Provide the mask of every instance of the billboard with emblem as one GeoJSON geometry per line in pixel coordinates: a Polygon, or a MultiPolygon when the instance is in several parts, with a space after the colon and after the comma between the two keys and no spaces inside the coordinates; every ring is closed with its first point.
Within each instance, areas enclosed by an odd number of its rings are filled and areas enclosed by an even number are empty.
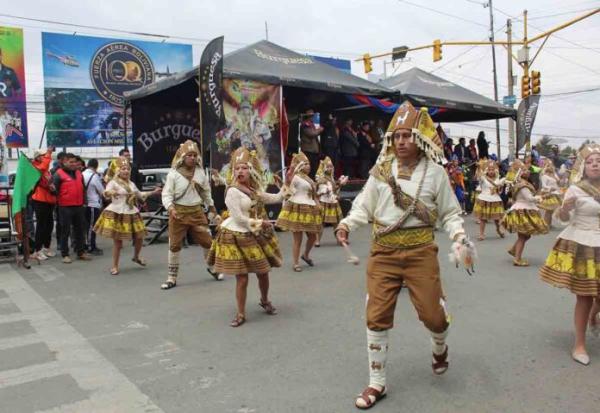
{"type": "Polygon", "coordinates": [[[67,35],[54,33],[42,33],[43,66],[44,76],[47,141],[49,145],[62,146],[120,146],[124,144],[123,131],[127,125],[128,142],[131,142],[131,134],[130,115],[124,113],[124,92],[133,90],[192,67],[192,46],[190,45],[67,35]]]}
{"type": "MultiPolygon", "coordinates": [[[[15,148],[28,146],[27,123],[24,59],[23,46],[23,32],[20,28],[0,27],[0,141],[1,147],[11,147],[15,148]]],[[[0,157],[0,166],[2,161],[0,157]]]]}

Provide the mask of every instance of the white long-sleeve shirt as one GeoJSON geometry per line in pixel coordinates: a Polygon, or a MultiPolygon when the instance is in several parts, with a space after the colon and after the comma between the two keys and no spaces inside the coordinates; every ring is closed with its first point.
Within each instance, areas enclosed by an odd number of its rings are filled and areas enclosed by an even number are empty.
{"type": "Polygon", "coordinates": [[[290,184],[290,191],[293,195],[287,200],[289,201],[298,204],[313,205],[317,205],[313,198],[312,193],[313,189],[310,183],[306,180],[296,175],[295,174],[290,184]]]}
{"type": "Polygon", "coordinates": [[[319,183],[317,193],[319,197],[320,202],[327,203],[334,203],[338,202],[338,196],[336,195],[334,185],[329,180],[325,183],[319,183]]]}
{"type": "Polygon", "coordinates": [[[574,241],[580,244],[596,248],[600,247],[600,203],[594,200],[592,196],[577,186],[570,186],[565,195],[565,200],[575,197],[576,201],[574,210],[571,210],[569,224],[558,236],[559,238],[574,241]]]}
{"type": "Polygon", "coordinates": [[[145,199],[151,192],[140,192],[133,182],[129,181],[129,193],[125,187],[111,179],[107,185],[105,192],[110,194],[111,203],[104,209],[120,214],[135,214],[139,212],[139,209],[135,206],[131,206],[127,203],[127,199],[130,194],[135,194],[136,198],[140,199],[145,199]]]}
{"type": "Polygon", "coordinates": [[[538,200],[535,198],[535,194],[527,187],[523,187],[525,188],[520,189],[515,198],[513,204],[510,209],[511,210],[527,209],[534,210],[538,210],[537,204],[538,200]]]}
{"type": "MultiPolygon", "coordinates": [[[[263,220],[256,218],[250,217],[250,210],[257,204],[247,194],[235,187],[229,187],[225,197],[225,203],[229,212],[229,217],[222,222],[221,227],[229,230],[239,232],[253,232],[261,227],[263,220]]],[[[283,202],[283,190],[276,194],[262,192],[256,195],[266,204],[273,204],[283,202]]]]}
{"type": "MultiPolygon", "coordinates": [[[[345,225],[351,232],[373,220],[384,227],[397,223],[405,211],[395,205],[392,191],[388,183],[382,181],[373,176],[370,176],[361,192],[355,199],[348,215],[339,224],[345,225]]],[[[431,210],[437,210],[439,222],[452,239],[464,232],[463,226],[464,222],[460,215],[462,211],[451,187],[446,172],[443,167],[430,161],[428,167],[419,199],[431,210]]],[[[406,194],[415,197],[425,166],[426,161],[423,157],[418,164],[409,179],[395,178],[398,185],[406,194]]],[[[427,226],[412,214],[404,223],[404,227],[412,227],[427,226]]],[[[397,162],[395,158],[392,162],[392,174],[396,177],[398,170],[397,162]]]]}
{"type": "Polygon", "coordinates": [[[192,180],[200,185],[201,189],[199,194],[194,188],[194,184],[190,185],[190,181],[177,171],[173,169],[168,173],[162,193],[162,202],[164,207],[168,209],[174,204],[185,206],[195,206],[204,204],[208,207],[214,206],[214,202],[211,195],[211,189],[209,180],[207,176],[201,168],[196,167],[192,180]]]}
{"type": "Polygon", "coordinates": [[[558,181],[555,177],[547,175],[548,174],[542,174],[540,178],[541,186],[542,190],[545,192],[555,194],[559,194],[560,192],[558,181]]]}
{"type": "Polygon", "coordinates": [[[480,184],[481,192],[478,196],[478,200],[479,199],[486,202],[502,202],[502,200],[498,193],[498,187],[502,186],[504,182],[504,178],[495,180],[491,178],[482,176],[480,179],[480,184]]]}

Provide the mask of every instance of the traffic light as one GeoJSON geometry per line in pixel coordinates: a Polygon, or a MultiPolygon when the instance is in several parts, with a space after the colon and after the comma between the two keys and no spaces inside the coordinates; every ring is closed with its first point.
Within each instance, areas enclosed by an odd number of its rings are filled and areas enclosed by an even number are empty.
{"type": "Polygon", "coordinates": [[[521,89],[521,97],[524,99],[531,95],[530,77],[526,74],[522,76],[521,89]]]}
{"type": "Polygon", "coordinates": [[[442,47],[441,42],[438,38],[438,40],[434,40],[433,45],[433,62],[436,62],[442,60],[442,47]]]}
{"type": "Polygon", "coordinates": [[[365,73],[368,73],[372,71],[372,61],[369,53],[364,53],[363,56],[364,69],[365,73]]]}
{"type": "Polygon", "coordinates": [[[538,71],[532,71],[531,74],[531,84],[532,94],[537,95],[541,93],[541,73],[538,71]]]}

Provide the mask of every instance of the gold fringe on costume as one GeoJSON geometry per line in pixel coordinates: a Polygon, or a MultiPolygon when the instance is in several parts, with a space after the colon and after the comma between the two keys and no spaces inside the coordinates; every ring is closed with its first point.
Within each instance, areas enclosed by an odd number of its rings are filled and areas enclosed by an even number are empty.
{"type": "Polygon", "coordinates": [[[320,233],[322,229],[323,218],[320,209],[317,205],[298,204],[293,202],[288,201],[284,203],[276,223],[277,226],[283,230],[294,232],[320,233]]]}
{"type": "Polygon", "coordinates": [[[545,264],[540,270],[540,276],[542,280],[556,287],[563,288],[567,288],[573,293],[579,295],[596,297],[600,292],[600,248],[587,246],[578,243],[574,241],[566,240],[558,238],[553,248],[550,252],[546,260],[545,264]]]}
{"type": "Polygon", "coordinates": [[[109,210],[104,210],[101,214],[94,227],[94,231],[99,235],[108,238],[120,240],[143,239],[147,233],[145,225],[139,213],[131,214],[119,214],[109,210]]]}
{"type": "Polygon", "coordinates": [[[562,204],[562,198],[560,195],[556,194],[551,194],[549,195],[543,196],[542,202],[538,204],[538,207],[544,210],[549,211],[553,211],[560,207],[562,204]]]}
{"type": "Polygon", "coordinates": [[[515,209],[507,212],[502,220],[501,224],[511,233],[520,233],[530,235],[536,235],[547,234],[549,230],[546,223],[540,214],[539,211],[530,209],[515,209]]]}
{"type": "Polygon", "coordinates": [[[330,224],[338,224],[343,217],[342,211],[340,206],[338,202],[332,203],[321,202],[321,208],[322,222],[330,224]]]}
{"type": "Polygon", "coordinates": [[[277,238],[273,230],[262,230],[257,234],[249,232],[235,232],[222,227],[213,242],[207,257],[207,263],[214,266],[215,271],[227,274],[246,274],[250,273],[263,274],[268,273],[272,267],[280,267],[283,261],[277,238]]]}
{"type": "Polygon", "coordinates": [[[493,220],[499,220],[503,218],[505,211],[502,201],[496,201],[490,202],[482,200],[478,198],[475,203],[473,210],[473,212],[478,219],[490,221],[493,220]]]}

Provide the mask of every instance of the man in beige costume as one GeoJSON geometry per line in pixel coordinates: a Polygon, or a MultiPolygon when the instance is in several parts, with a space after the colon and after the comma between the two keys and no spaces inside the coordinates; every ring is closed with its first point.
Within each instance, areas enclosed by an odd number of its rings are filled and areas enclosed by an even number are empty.
{"type": "MultiPolygon", "coordinates": [[[[161,289],[170,289],[176,286],[179,267],[179,256],[185,237],[189,232],[194,242],[207,251],[211,247],[212,238],[209,228],[209,220],[215,219],[217,215],[211,193],[210,182],[201,165],[200,152],[196,143],[188,139],[185,143],[181,144],[172,161],[171,169],[167,176],[165,185],[162,192],[162,202],[169,214],[169,244],[168,267],[168,279],[161,285],[161,289]],[[208,207],[208,218],[204,211],[204,206],[208,207]]],[[[209,268],[209,272],[217,279],[221,279],[220,275],[215,273],[209,268]]]]}
{"type": "Polygon", "coordinates": [[[443,167],[436,163],[444,160],[443,146],[426,108],[417,110],[406,101],[398,109],[389,126],[382,151],[361,193],[357,196],[347,217],[341,221],[336,230],[338,241],[346,244],[349,233],[373,221],[373,238],[367,266],[367,288],[368,292],[366,310],[368,351],[370,379],[369,385],[355,401],[356,408],[369,409],[386,395],[386,366],[388,346],[388,330],[392,328],[397,298],[404,282],[419,318],[430,332],[433,352],[432,369],[435,374],[442,374],[448,369],[448,348],[446,341],[449,325],[439,271],[438,248],[434,241],[434,228],[437,221],[456,243],[457,252],[466,240],[460,208],[443,167]]]}

